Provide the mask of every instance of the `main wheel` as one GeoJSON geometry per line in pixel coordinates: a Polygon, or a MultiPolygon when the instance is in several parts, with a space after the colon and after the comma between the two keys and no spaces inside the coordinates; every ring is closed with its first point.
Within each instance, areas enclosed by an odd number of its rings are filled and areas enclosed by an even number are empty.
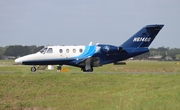
{"type": "Polygon", "coordinates": [[[93,68],[87,70],[83,69],[82,68],[83,72],[93,72],[93,68]]]}
{"type": "Polygon", "coordinates": [[[92,68],[87,71],[92,72],[93,72],[93,68],[92,68]]]}
{"type": "Polygon", "coordinates": [[[31,67],[31,72],[36,72],[36,67],[31,67]]]}

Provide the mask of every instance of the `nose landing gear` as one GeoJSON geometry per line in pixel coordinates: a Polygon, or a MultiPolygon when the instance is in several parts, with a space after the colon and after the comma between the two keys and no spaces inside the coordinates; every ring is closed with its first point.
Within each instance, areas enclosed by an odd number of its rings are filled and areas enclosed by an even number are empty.
{"type": "Polygon", "coordinates": [[[36,72],[36,67],[34,66],[32,67],[31,68],[31,72],[36,72]]]}

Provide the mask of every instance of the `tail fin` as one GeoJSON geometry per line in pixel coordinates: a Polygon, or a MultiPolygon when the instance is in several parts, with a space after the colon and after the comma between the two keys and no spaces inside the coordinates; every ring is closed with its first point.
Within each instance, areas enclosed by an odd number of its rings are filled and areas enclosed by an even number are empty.
{"type": "Polygon", "coordinates": [[[132,48],[137,47],[135,48],[142,47],[148,47],[152,42],[156,36],[163,27],[165,25],[148,25],[144,27],[135,34],[120,46],[123,47],[128,48],[132,48]]]}

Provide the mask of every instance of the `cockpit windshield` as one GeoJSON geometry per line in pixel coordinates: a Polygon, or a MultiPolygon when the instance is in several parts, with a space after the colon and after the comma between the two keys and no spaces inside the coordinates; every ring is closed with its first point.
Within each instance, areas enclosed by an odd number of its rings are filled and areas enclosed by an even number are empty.
{"type": "Polygon", "coordinates": [[[45,53],[47,49],[46,47],[42,49],[38,52],[42,53],[45,53]]]}

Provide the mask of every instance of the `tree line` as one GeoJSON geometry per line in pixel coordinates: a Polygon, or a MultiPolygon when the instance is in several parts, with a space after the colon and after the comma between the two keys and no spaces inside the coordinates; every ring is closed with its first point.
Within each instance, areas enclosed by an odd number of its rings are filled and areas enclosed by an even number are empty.
{"type": "Polygon", "coordinates": [[[42,49],[44,46],[38,46],[34,45],[30,46],[14,45],[10,45],[12,46],[0,47],[0,59],[4,59],[6,57],[14,57],[15,58],[29,54],[35,53],[42,49]]]}
{"type": "MultiPolygon", "coordinates": [[[[150,51],[147,53],[134,57],[133,59],[138,60],[180,60],[180,48],[159,47],[157,48],[150,48],[150,51]]],[[[23,56],[29,54],[35,53],[42,49],[43,48],[45,47],[43,46],[38,46],[34,45],[30,46],[14,45],[10,45],[12,46],[0,47],[0,59],[4,59],[6,57],[11,57],[16,58],[20,56],[23,56]]]]}
{"type": "Polygon", "coordinates": [[[180,60],[180,48],[172,48],[166,47],[168,48],[163,47],[159,47],[157,48],[152,48],[148,49],[150,50],[149,52],[135,57],[134,59],[138,59],[143,60],[143,59],[148,60],[180,60]]]}

